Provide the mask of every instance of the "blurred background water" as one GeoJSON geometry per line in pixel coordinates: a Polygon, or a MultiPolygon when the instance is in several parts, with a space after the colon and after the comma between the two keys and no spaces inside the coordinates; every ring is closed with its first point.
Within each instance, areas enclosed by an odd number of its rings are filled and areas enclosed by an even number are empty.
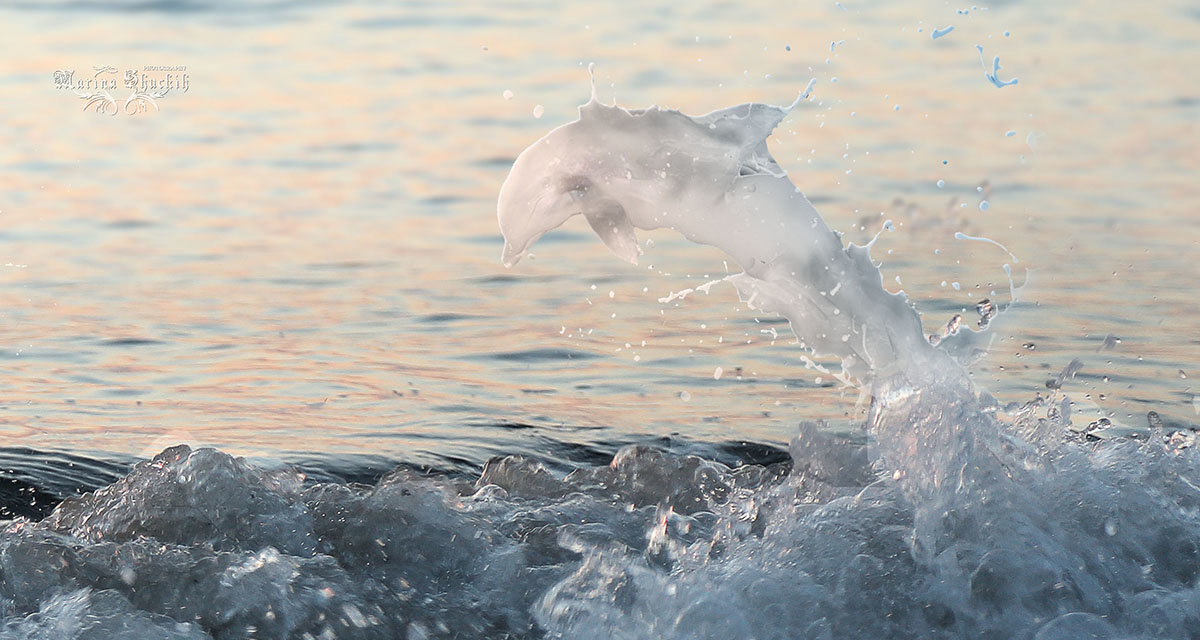
{"type": "Polygon", "coordinates": [[[748,311],[727,284],[668,304],[657,299],[726,274],[721,254],[657,233],[638,268],[616,261],[578,218],[539,243],[537,256],[508,271],[500,265],[494,199],[515,155],[552,127],[570,121],[589,94],[586,64],[596,62],[599,99],[635,108],[657,103],[696,114],[749,100],[787,105],[815,77],[814,92],[773,135],[771,150],[833,228],[862,244],[893,220],[874,248],[890,288],[908,291],[931,332],[984,298],[1008,301],[1007,262],[1024,288],[1022,303],[995,325],[989,355],[972,368],[978,384],[1006,401],[1031,399],[1073,357],[1085,366],[1069,389],[1081,411],[1140,428],[1151,410],[1173,423],[1199,423],[1200,333],[1200,189],[1198,185],[1200,13],[1192,2],[1106,3],[999,2],[977,7],[936,2],[685,3],[658,1],[561,6],[538,2],[439,3],[210,1],[17,2],[0,1],[0,117],[6,125],[0,155],[0,441],[6,471],[38,478],[75,458],[130,460],[180,442],[327,469],[386,468],[396,462],[448,470],[472,470],[494,454],[529,453],[560,463],[604,458],[628,441],[721,447],[732,456],[754,457],[757,445],[786,444],[801,419],[825,419],[832,429],[852,429],[857,393],[804,366],[784,322],[748,311]],[[187,67],[189,90],[170,92],[146,113],[101,115],[51,79],[58,69],[86,78],[101,64],[123,70],[155,65],[187,67]],[[989,244],[954,240],[957,231],[1002,242],[1021,262],[989,244]],[[985,62],[1000,55],[1002,89],[987,80],[985,62]]]}

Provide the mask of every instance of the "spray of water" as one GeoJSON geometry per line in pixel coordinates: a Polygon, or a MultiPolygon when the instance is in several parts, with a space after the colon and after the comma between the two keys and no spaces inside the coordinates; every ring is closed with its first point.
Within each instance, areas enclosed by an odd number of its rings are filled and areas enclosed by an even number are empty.
{"type": "Polygon", "coordinates": [[[476,479],[431,477],[399,469],[373,486],[313,482],[295,469],[264,470],[212,449],[169,448],[108,487],[64,501],[45,519],[0,521],[0,639],[402,639],[464,638],[832,640],[836,638],[1043,640],[1196,638],[1200,623],[1200,455],[1191,443],[1163,438],[1161,419],[1150,415],[1151,438],[1089,442],[1071,434],[1071,404],[1064,394],[1079,366],[1070,364],[1045,398],[1003,407],[977,388],[952,353],[953,333],[931,345],[906,299],[886,291],[865,247],[844,246],[769,154],[765,140],[789,109],[749,103],[697,117],[655,108],[633,111],[600,105],[593,97],[575,122],[554,130],[520,155],[499,197],[505,263],[514,264],[541,235],[581,213],[606,245],[626,261],[638,260],[636,229],[672,228],[694,241],[722,248],[744,271],[729,278],[748,305],[786,315],[805,348],[841,358],[845,373],[871,400],[865,441],[833,437],[817,425],[800,425],[787,462],[730,467],[705,458],[637,446],[621,449],[609,464],[556,474],[537,460],[510,455],[489,461],[476,479]]]}
{"type": "MultiPolygon", "coordinates": [[[[1113,493],[1131,491],[1112,470],[1112,459],[1144,447],[1130,443],[1106,445],[1103,455],[1092,456],[1050,435],[1068,417],[1056,407],[1037,419],[1027,406],[1017,429],[996,420],[997,403],[974,388],[962,366],[923,336],[918,317],[902,294],[887,293],[866,246],[844,245],[770,155],[765,139],[791,109],[746,103],[697,117],[660,109],[628,110],[592,101],[580,108],[580,118],[547,134],[519,156],[500,194],[498,216],[505,239],[504,262],[512,265],[538,237],[580,212],[615,254],[631,262],[638,256],[634,229],[671,228],[695,242],[722,248],[745,272],[731,278],[746,305],[786,316],[803,347],[840,358],[846,375],[860,381],[873,400],[867,425],[874,447],[873,462],[883,481],[840,508],[856,515],[810,512],[793,506],[774,542],[802,546],[810,553],[841,555],[844,565],[819,583],[850,581],[837,587],[838,609],[870,592],[873,610],[901,605],[919,608],[928,628],[896,633],[915,612],[891,611],[892,622],[867,635],[834,633],[835,637],[1030,637],[1114,637],[1118,626],[1138,627],[1128,615],[1135,600],[1147,605],[1162,588],[1185,588],[1170,597],[1194,598],[1198,531],[1194,513],[1182,505],[1195,501],[1194,491],[1154,500],[1154,489],[1132,491],[1144,500],[1135,505],[1113,493]],[[884,552],[834,553],[827,540],[811,548],[813,518],[832,517],[840,527],[889,529],[896,538],[863,532],[862,544],[895,545],[884,552]],[[911,602],[895,592],[902,583],[924,595],[911,602]],[[1155,524],[1119,538],[1131,521],[1155,524]]],[[[775,584],[805,585],[808,578],[788,575],[775,584]]],[[[796,551],[780,551],[773,561],[795,558],[796,551]]],[[[810,557],[794,566],[821,565],[810,557]]],[[[706,565],[697,571],[711,578],[713,569],[706,565]]],[[[810,627],[807,638],[827,633],[810,627]]],[[[747,561],[762,551],[756,544],[747,561]]]]}

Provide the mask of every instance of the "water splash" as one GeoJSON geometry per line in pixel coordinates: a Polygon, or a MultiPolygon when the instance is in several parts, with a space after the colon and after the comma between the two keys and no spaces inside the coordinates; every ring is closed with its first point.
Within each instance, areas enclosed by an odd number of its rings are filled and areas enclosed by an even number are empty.
{"type": "MultiPolygon", "coordinates": [[[[1094,440],[1106,415],[1081,428],[1071,422],[1082,404],[1066,394],[1081,366],[1074,361],[1032,402],[1003,405],[973,385],[958,361],[975,346],[957,315],[938,347],[924,343],[919,319],[902,297],[886,293],[866,247],[844,246],[769,156],[764,140],[786,109],[746,104],[696,118],[669,111],[596,108],[593,100],[580,116],[521,155],[502,191],[500,217],[510,264],[549,228],[580,212],[618,257],[637,259],[630,236],[647,221],[726,250],[745,270],[730,277],[744,293],[772,295],[804,337],[851,328],[864,334],[831,345],[852,367],[862,349],[874,359],[859,364],[869,405],[864,433],[836,436],[819,424],[801,424],[786,456],[731,466],[700,457],[643,446],[624,447],[606,464],[557,471],[522,455],[495,457],[474,477],[439,476],[398,469],[373,485],[319,483],[292,468],[266,470],[211,449],[169,448],[106,488],[65,500],[45,519],[0,521],[0,638],[86,640],[121,638],[335,638],[349,640],[500,638],[584,640],[750,638],[757,640],[863,638],[1191,639],[1200,625],[1200,453],[1193,436],[1176,429],[1168,440],[1163,418],[1148,414],[1149,437],[1094,440]]],[[[981,327],[996,318],[994,302],[976,302],[981,327]]],[[[716,368],[707,388],[725,387],[724,369],[716,368]]],[[[798,360],[824,374],[826,369],[803,354],[798,360]]]]}
{"type": "Polygon", "coordinates": [[[635,264],[641,250],[634,230],[673,229],[693,241],[724,250],[744,271],[729,278],[747,306],[786,316],[801,343],[816,353],[837,356],[848,374],[863,381],[879,373],[924,367],[941,356],[924,340],[919,319],[903,294],[887,293],[865,247],[845,246],[771,156],[765,142],[768,135],[809,90],[789,107],[746,103],[697,117],[655,107],[634,111],[590,101],[580,108],[580,120],[559,127],[521,153],[499,194],[498,218],[505,243],[502,260],[511,267],[539,237],[581,213],[604,243],[620,258],[635,264]]]}
{"type": "Polygon", "coordinates": [[[994,57],[991,70],[989,72],[983,53],[983,47],[980,45],[976,45],[985,74],[988,80],[997,88],[1002,88],[1006,86],[1018,84],[1018,78],[1015,77],[1007,81],[1003,81],[998,78],[998,74],[1001,68],[998,55],[994,57]]]}
{"type": "Polygon", "coordinates": [[[794,108],[801,102],[810,96],[816,82],[816,78],[812,77],[808,82],[805,89],[801,92],[797,98],[787,109],[789,111],[794,108]]]}
{"type": "Polygon", "coordinates": [[[956,28],[952,25],[949,25],[943,28],[935,28],[931,34],[931,38],[935,40],[944,36],[952,32],[956,28]]]}
{"type": "MultiPolygon", "coordinates": [[[[672,228],[693,241],[722,248],[745,270],[731,278],[747,305],[785,315],[804,347],[837,355],[869,394],[869,455],[884,478],[846,501],[802,497],[800,485],[746,496],[753,513],[730,514],[729,532],[700,540],[685,533],[695,525],[664,514],[650,541],[658,549],[645,560],[594,546],[577,573],[547,592],[537,610],[538,621],[561,637],[602,638],[619,629],[639,628],[661,637],[1004,637],[1057,638],[1184,637],[1200,597],[1200,517],[1187,505],[1200,504],[1194,448],[1163,448],[1162,441],[1114,443],[1089,453],[1061,435],[1071,422],[1067,397],[1010,407],[1011,423],[1000,422],[995,401],[974,388],[960,364],[984,352],[955,315],[934,347],[920,333],[920,321],[903,296],[886,293],[867,246],[843,245],[769,155],[765,140],[788,109],[747,103],[698,117],[657,109],[598,109],[590,103],[581,109],[580,120],[555,130],[521,154],[501,192],[498,208],[507,264],[513,264],[533,241],[577,213],[606,220],[592,226],[614,253],[627,259],[634,229],[672,228]],[[1165,467],[1192,478],[1181,492],[1177,480],[1141,485],[1165,467]],[[630,600],[622,600],[617,585],[628,585],[630,600]],[[1193,456],[1180,467],[1170,456],[1193,456]]],[[[981,328],[991,323],[1000,309],[988,299],[977,303],[981,328]]],[[[958,233],[955,238],[996,244],[1018,263],[1014,254],[995,240],[958,233]]],[[[792,449],[799,468],[811,461],[803,442],[792,449]]]]}
{"type": "Polygon", "coordinates": [[[1006,246],[992,239],[980,236],[973,236],[965,234],[961,232],[955,232],[954,238],[960,240],[967,240],[988,243],[998,247],[1007,253],[1012,259],[1014,263],[1018,263],[1021,261],[1006,246]]]}

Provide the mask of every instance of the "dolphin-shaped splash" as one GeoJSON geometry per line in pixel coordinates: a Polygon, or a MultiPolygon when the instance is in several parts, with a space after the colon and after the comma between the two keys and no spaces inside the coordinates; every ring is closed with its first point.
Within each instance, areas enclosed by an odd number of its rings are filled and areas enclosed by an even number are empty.
{"type": "Polygon", "coordinates": [[[580,119],[555,129],[520,154],[498,196],[498,220],[505,242],[502,259],[506,267],[515,264],[542,235],[582,213],[598,236],[619,257],[636,265],[640,250],[634,229],[672,228],[692,241],[722,248],[744,271],[731,278],[742,300],[752,307],[786,316],[800,342],[816,353],[841,357],[845,374],[862,381],[927,363],[928,359],[945,357],[924,337],[919,318],[903,294],[888,293],[866,247],[845,246],[773,158],[765,140],[793,108],[754,103],[738,105],[696,117],[656,107],[634,110],[600,104],[594,97],[579,109],[580,119]]]}
{"type": "MultiPolygon", "coordinates": [[[[713,586],[729,575],[755,575],[759,567],[784,567],[778,580],[759,579],[738,593],[810,584],[837,585],[835,598],[849,620],[892,597],[874,589],[893,580],[925,603],[915,625],[905,628],[901,608],[889,609],[880,631],[845,637],[1013,637],[1042,639],[1188,637],[1182,629],[1194,629],[1200,569],[1196,485],[1185,478],[1195,470],[1196,456],[1177,466],[1161,445],[1129,441],[1093,451],[1065,442],[1059,434],[1071,403],[1057,400],[1038,417],[1043,398],[1017,409],[1016,429],[1001,422],[997,400],[975,390],[966,372],[943,346],[970,340],[948,339],[932,345],[904,295],[888,293],[866,247],[845,246],[770,156],[765,140],[790,109],[749,103],[696,117],[657,108],[633,111],[599,104],[594,98],[580,109],[580,119],[554,130],[520,154],[499,196],[499,223],[505,239],[504,263],[514,264],[540,236],[580,213],[615,254],[633,263],[639,257],[636,229],[672,228],[691,240],[723,249],[745,271],[732,278],[746,304],[787,316],[800,342],[817,352],[840,356],[846,374],[859,380],[872,399],[867,419],[868,450],[879,479],[854,497],[839,498],[822,507],[800,503],[803,490],[790,488],[756,518],[776,507],[795,520],[767,526],[760,545],[749,537],[708,556],[690,543],[660,584],[675,599],[683,590],[675,580],[693,570],[701,597],[674,617],[677,624],[715,609],[713,586]],[[796,559],[760,561],[761,549],[805,549],[819,527],[848,533],[833,545],[853,544],[860,532],[892,530],[886,543],[862,545],[853,560],[834,570],[829,551],[797,552],[796,559]],[[883,526],[843,518],[859,513],[903,514],[883,526]],[[1114,626],[1148,629],[1143,635],[1119,634],[1114,626]],[[811,574],[798,569],[809,556],[818,556],[811,574]],[[862,585],[870,585],[870,597],[849,601],[862,585]],[[781,543],[778,536],[789,530],[799,532],[781,543]]],[[[542,621],[565,637],[609,637],[609,629],[651,624],[659,610],[619,604],[595,615],[592,596],[613,585],[614,570],[599,560],[545,596],[542,621]]],[[[671,637],[752,637],[748,618],[721,627],[721,633],[688,631],[671,637]]],[[[796,626],[777,636],[835,637],[830,628],[796,626]]],[[[822,448],[803,435],[792,446],[801,458],[822,448]]],[[[982,327],[999,311],[989,300],[979,305],[982,327]]],[[[646,556],[636,554],[627,566],[647,567],[646,556]]],[[[795,602],[814,602],[806,585],[795,602]]],[[[946,331],[954,335],[961,319],[955,316],[946,331]]],[[[809,468],[798,468],[795,476],[808,479],[809,468]]],[[[649,580],[634,590],[652,592],[649,580]]]]}

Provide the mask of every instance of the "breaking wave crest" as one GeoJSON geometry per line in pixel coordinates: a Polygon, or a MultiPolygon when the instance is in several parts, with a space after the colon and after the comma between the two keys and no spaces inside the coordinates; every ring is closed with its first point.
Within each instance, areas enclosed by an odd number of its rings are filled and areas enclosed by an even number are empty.
{"type": "MultiPolygon", "coordinates": [[[[512,456],[491,460],[474,482],[400,470],[372,486],[309,482],[299,471],[265,471],[213,449],[170,448],[109,487],[64,502],[42,522],[10,521],[0,529],[0,613],[6,618],[2,638],[760,638],[1188,638],[1200,624],[1200,463],[1195,448],[1176,448],[1159,437],[1082,442],[1062,437],[1067,425],[1055,401],[1008,408],[1013,420],[987,423],[995,437],[975,442],[972,455],[992,460],[930,484],[917,503],[901,475],[871,464],[872,444],[831,436],[816,425],[804,425],[791,446],[792,462],[736,467],[641,446],[624,447],[608,466],[580,468],[563,477],[532,458],[512,456]]],[[[918,436],[910,445],[923,456],[918,436]]]]}

